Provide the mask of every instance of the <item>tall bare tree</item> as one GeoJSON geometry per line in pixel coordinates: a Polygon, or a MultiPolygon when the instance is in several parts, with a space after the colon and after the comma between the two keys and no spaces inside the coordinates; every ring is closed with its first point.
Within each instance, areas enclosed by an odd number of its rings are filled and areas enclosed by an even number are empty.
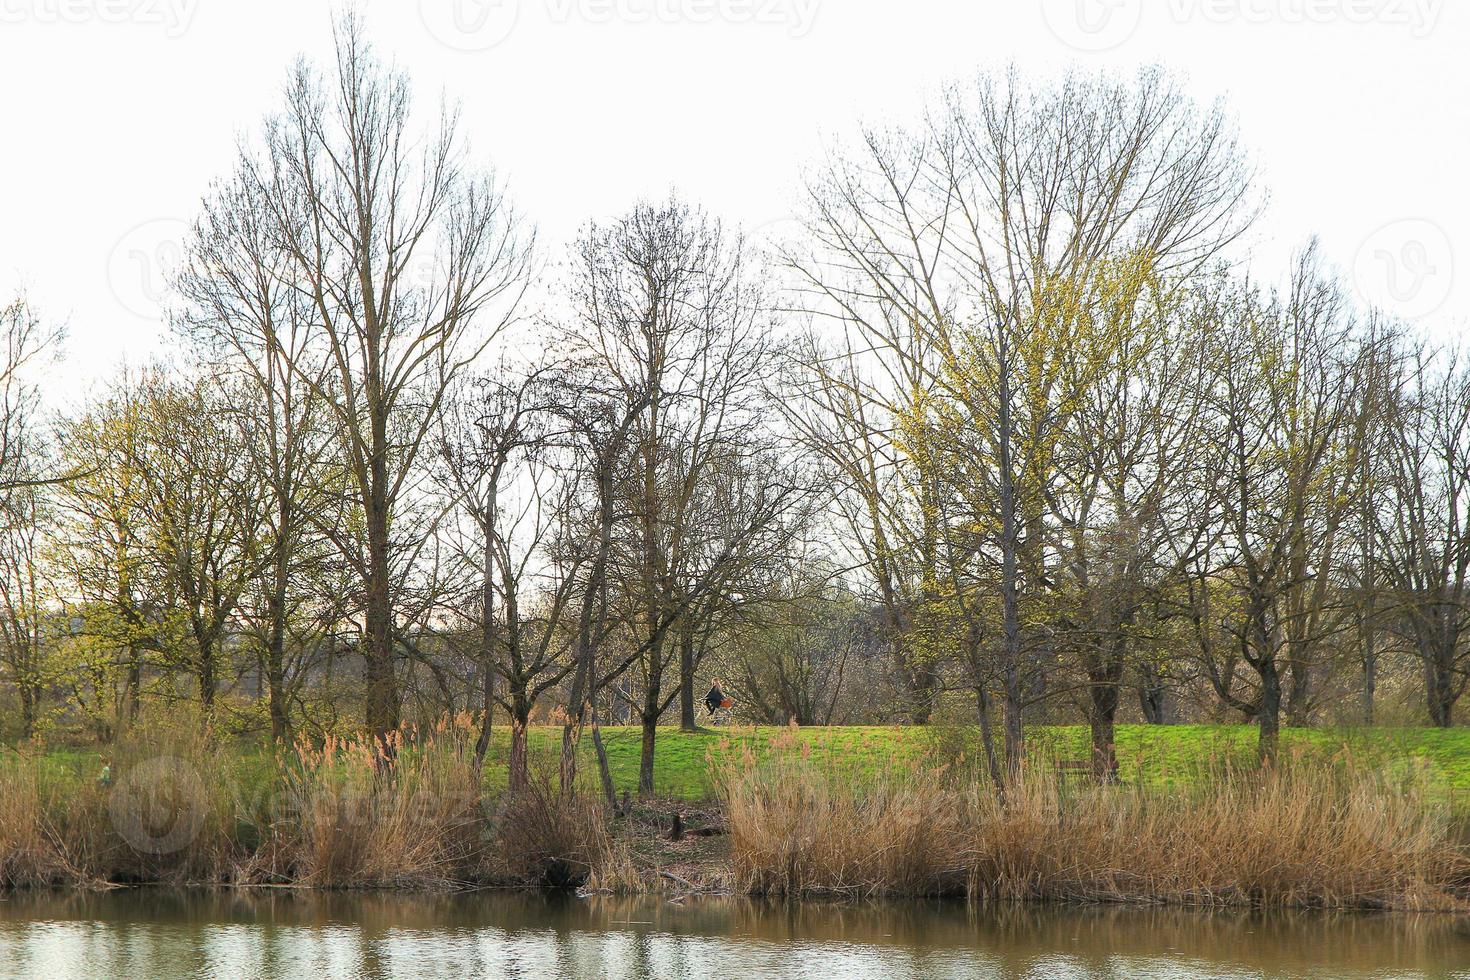
{"type": "Polygon", "coordinates": [[[1362,391],[1370,383],[1363,346],[1340,288],[1322,272],[1313,247],[1300,254],[1284,295],[1263,299],[1246,288],[1226,298],[1220,307],[1224,320],[1207,339],[1206,358],[1213,367],[1202,448],[1208,459],[1208,506],[1219,519],[1218,548],[1191,579],[1193,610],[1205,666],[1219,697],[1258,722],[1262,759],[1275,758],[1282,709],[1293,698],[1310,699],[1314,670],[1327,642],[1347,628],[1347,612],[1334,579],[1340,574],[1347,522],[1355,499],[1361,416],[1370,406],[1362,391]],[[1214,637],[1221,622],[1230,652],[1253,671],[1254,693],[1235,692],[1214,637]]]}
{"type": "Polygon", "coordinates": [[[528,271],[529,251],[514,214],[493,178],[472,169],[454,111],[444,110],[431,130],[417,129],[407,77],[378,61],[356,17],[337,21],[334,70],[325,77],[303,62],[291,76],[282,112],[267,121],[258,145],[244,147],[234,175],[206,207],[211,253],[239,263],[228,291],[259,296],[280,287],[292,294],[272,304],[289,316],[262,315],[261,305],[241,310],[234,328],[265,349],[319,403],[342,455],[347,499],[361,519],[331,532],[360,581],[367,728],[379,737],[399,725],[400,710],[395,671],[395,599],[410,557],[425,539],[408,526],[406,507],[425,492],[420,458],[447,391],[512,315],[528,271]],[[257,239],[279,254],[257,259],[257,239]]]}
{"type": "Polygon", "coordinates": [[[617,505],[628,517],[613,528],[611,566],[618,573],[610,604],[632,631],[633,667],[641,686],[635,709],[643,728],[639,791],[652,793],[656,725],[683,690],[683,721],[693,728],[693,680],[703,626],[729,588],[735,570],[779,546],[783,522],[802,495],[802,487],[787,478],[762,430],[765,381],[773,367],[773,311],[741,239],[727,236],[718,223],[686,205],[673,201],[658,205],[641,204],[608,227],[592,227],[578,247],[574,297],[579,316],[569,338],[574,355],[597,365],[615,415],[627,421],[620,459],[611,460],[617,505]],[[677,683],[668,684],[670,667],[678,671],[677,683]]]}
{"type": "Polygon", "coordinates": [[[1439,727],[1451,726],[1454,706],[1470,681],[1470,358],[1459,348],[1445,351],[1416,351],[1409,360],[1401,405],[1387,428],[1390,468],[1386,487],[1389,504],[1378,512],[1381,527],[1377,566],[1383,576],[1389,613],[1397,620],[1422,668],[1429,721],[1439,727]]]}

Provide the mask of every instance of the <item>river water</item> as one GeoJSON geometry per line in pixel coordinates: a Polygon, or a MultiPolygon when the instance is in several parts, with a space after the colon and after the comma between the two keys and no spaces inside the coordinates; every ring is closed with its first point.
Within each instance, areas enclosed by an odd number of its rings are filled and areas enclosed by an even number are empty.
{"type": "Polygon", "coordinates": [[[296,891],[170,891],[149,889],[98,894],[24,893],[0,896],[0,977],[182,978],[187,977],[545,977],[606,978],[872,977],[895,978],[1470,977],[1470,919],[1448,916],[1205,913],[1183,910],[1017,906],[983,909],[942,902],[781,905],[734,898],[667,900],[487,893],[447,896],[312,893],[296,891]]]}

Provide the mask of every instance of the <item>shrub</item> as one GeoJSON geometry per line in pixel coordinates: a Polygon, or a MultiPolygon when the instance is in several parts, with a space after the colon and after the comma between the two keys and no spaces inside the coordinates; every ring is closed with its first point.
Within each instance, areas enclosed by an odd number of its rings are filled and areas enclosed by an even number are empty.
{"type": "Polygon", "coordinates": [[[502,798],[496,838],[500,874],[516,882],[556,888],[579,887],[587,882],[595,869],[602,868],[605,881],[610,876],[614,852],[607,834],[605,808],[593,797],[582,793],[562,794],[554,787],[551,775],[534,771],[525,788],[502,798]]]}

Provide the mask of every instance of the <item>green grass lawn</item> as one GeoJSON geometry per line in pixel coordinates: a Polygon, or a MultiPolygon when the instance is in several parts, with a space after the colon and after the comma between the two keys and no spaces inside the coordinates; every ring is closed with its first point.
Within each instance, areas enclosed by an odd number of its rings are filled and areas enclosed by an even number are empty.
{"type": "MultiPolygon", "coordinates": [[[[1440,729],[1289,729],[1282,732],[1282,752],[1348,758],[1367,767],[1419,765],[1450,791],[1470,795],[1470,728],[1440,729]]],[[[979,762],[980,746],[973,729],[853,726],[798,729],[794,736],[816,764],[852,773],[855,778],[891,767],[979,762]]],[[[1256,758],[1257,730],[1248,725],[1124,725],[1116,729],[1121,779],[1165,782],[1187,778],[1204,766],[1229,759],[1248,764],[1256,758]]],[[[758,756],[766,754],[773,739],[789,730],[763,725],[687,733],[671,728],[660,728],[655,755],[655,793],[664,796],[699,799],[712,794],[711,762],[747,747],[758,756]]],[[[637,790],[641,731],[632,726],[602,729],[615,788],[637,790]]],[[[1030,746],[1059,760],[1084,760],[1090,756],[1087,726],[1044,726],[1028,731],[1030,746]]],[[[551,762],[559,750],[561,729],[534,727],[527,733],[532,761],[551,762]]],[[[509,733],[498,731],[487,768],[487,782],[503,786],[509,733]]],[[[582,771],[596,780],[590,735],[582,741],[582,771]]]]}
{"type": "MultiPolygon", "coordinates": [[[[789,731],[780,726],[739,727],[688,733],[671,726],[658,729],[655,754],[654,785],[656,795],[700,800],[712,795],[711,763],[749,748],[757,756],[766,754],[773,738],[789,731]]],[[[810,746],[813,759],[861,772],[876,770],[890,761],[919,760],[933,743],[927,730],[914,728],[849,726],[795,730],[797,739],[810,746]]],[[[641,729],[635,726],[609,726],[601,730],[616,791],[636,791],[641,757],[641,729]]],[[[528,754],[533,764],[553,765],[560,750],[561,728],[533,727],[528,730],[528,754]]],[[[505,785],[509,735],[504,729],[496,731],[487,765],[487,782],[497,786],[505,785]]],[[[595,784],[596,777],[594,750],[590,732],[584,733],[579,752],[580,771],[595,784]]]]}
{"type": "MultiPolygon", "coordinates": [[[[794,739],[798,750],[807,753],[814,764],[859,778],[895,767],[978,765],[982,754],[973,728],[857,726],[790,730],[772,726],[745,726],[686,733],[674,728],[660,728],[655,756],[655,794],[694,800],[713,795],[712,764],[746,749],[758,757],[767,754],[774,738],[794,739]]],[[[1358,765],[1375,768],[1420,767],[1455,797],[1470,800],[1470,732],[1470,728],[1289,729],[1282,731],[1283,754],[1308,753],[1323,758],[1350,758],[1358,765]]],[[[1124,725],[1116,733],[1121,779],[1165,784],[1188,779],[1206,765],[1230,759],[1249,764],[1255,757],[1257,732],[1246,725],[1124,725]]],[[[641,732],[634,726],[602,729],[616,791],[637,789],[641,732]]],[[[1028,744],[1035,750],[1057,760],[1083,760],[1089,757],[1088,728],[1080,725],[1039,727],[1028,731],[1028,744]]],[[[47,764],[57,774],[94,779],[106,752],[92,749],[58,749],[47,753],[47,764]]],[[[560,745],[561,728],[533,726],[528,733],[531,763],[554,768],[560,745]]],[[[496,788],[505,785],[509,732],[497,726],[486,770],[486,784],[496,788]]],[[[253,780],[269,779],[270,755],[264,749],[243,750],[237,766],[253,780]]],[[[585,785],[597,785],[591,732],[582,738],[580,763],[585,785]]]]}

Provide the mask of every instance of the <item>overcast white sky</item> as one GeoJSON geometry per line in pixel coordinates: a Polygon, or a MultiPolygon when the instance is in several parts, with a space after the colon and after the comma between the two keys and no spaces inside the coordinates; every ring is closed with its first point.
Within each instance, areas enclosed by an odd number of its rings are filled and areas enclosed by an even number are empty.
{"type": "MultiPolygon", "coordinates": [[[[856,121],[910,117],[927,93],[946,80],[1012,61],[1032,72],[1159,62],[1183,74],[1199,99],[1226,98],[1258,163],[1271,203],[1253,244],[1259,265],[1278,264],[1312,233],[1360,290],[1443,336],[1458,336],[1470,321],[1470,4],[1443,0],[766,0],[374,0],[361,4],[380,52],[409,70],[426,105],[441,92],[460,100],[473,147],[501,170],[551,258],[584,220],[620,212],[637,198],[677,190],[722,217],[753,230],[788,216],[804,164],[829,137],[853,132],[856,121]]],[[[0,0],[0,299],[22,286],[48,316],[69,324],[67,394],[78,396],[123,359],[145,361],[162,336],[156,269],[211,179],[228,171],[237,134],[276,106],[288,66],[298,52],[325,60],[332,7],[316,0],[0,0]]]]}

